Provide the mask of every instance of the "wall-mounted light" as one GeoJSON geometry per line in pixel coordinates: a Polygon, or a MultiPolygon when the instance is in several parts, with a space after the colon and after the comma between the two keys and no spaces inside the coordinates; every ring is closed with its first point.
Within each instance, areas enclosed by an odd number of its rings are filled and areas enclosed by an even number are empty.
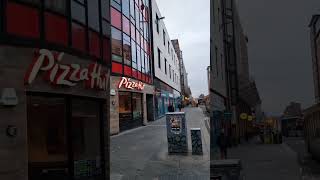
{"type": "Polygon", "coordinates": [[[18,103],[18,98],[16,94],[16,90],[13,88],[4,88],[2,91],[0,98],[0,104],[4,106],[16,106],[18,103]]]}

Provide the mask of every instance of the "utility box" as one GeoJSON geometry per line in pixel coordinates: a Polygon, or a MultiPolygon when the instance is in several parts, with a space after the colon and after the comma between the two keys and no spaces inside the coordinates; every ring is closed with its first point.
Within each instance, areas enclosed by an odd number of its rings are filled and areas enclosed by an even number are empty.
{"type": "Polygon", "coordinates": [[[174,112],[172,113],[167,113],[166,116],[167,134],[168,146],[168,150],[169,154],[180,153],[188,153],[187,134],[187,130],[185,114],[184,112],[174,112]]]}
{"type": "Polygon", "coordinates": [[[191,137],[192,149],[192,154],[197,155],[201,155],[203,154],[202,143],[201,129],[199,128],[192,128],[190,129],[191,133],[191,137]]]}
{"type": "Polygon", "coordinates": [[[219,180],[241,180],[243,179],[241,171],[242,167],[241,168],[241,163],[239,159],[228,159],[224,160],[215,160],[210,162],[210,179],[219,180]]]}

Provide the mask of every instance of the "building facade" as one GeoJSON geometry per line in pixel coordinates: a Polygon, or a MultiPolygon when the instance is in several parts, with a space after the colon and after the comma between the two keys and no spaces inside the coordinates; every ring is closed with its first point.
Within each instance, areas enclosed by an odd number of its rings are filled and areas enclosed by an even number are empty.
{"type": "Polygon", "coordinates": [[[175,39],[171,41],[176,52],[178,56],[179,62],[180,80],[181,93],[182,97],[181,97],[183,105],[185,106],[190,103],[189,99],[191,95],[191,91],[188,82],[188,75],[185,67],[185,63],[183,59],[183,55],[182,51],[180,47],[179,40],[177,39],[175,39]]]}
{"type": "Polygon", "coordinates": [[[1,143],[0,152],[0,179],[25,180],[51,179],[55,177],[59,179],[105,179],[109,177],[109,120],[110,64],[111,60],[110,45],[110,24],[109,1],[98,0],[82,1],[53,1],[8,0],[0,2],[0,94],[0,114],[1,120],[0,129],[0,139],[1,143]]]}
{"type": "Polygon", "coordinates": [[[110,82],[111,94],[110,103],[111,111],[110,115],[111,127],[111,134],[116,134],[123,131],[140,126],[141,126],[154,119],[153,110],[154,105],[153,100],[154,89],[153,84],[152,59],[150,24],[150,19],[151,7],[149,4],[149,0],[111,0],[110,6],[111,20],[111,35],[112,39],[111,43],[112,63],[112,74],[110,82]]]}
{"type": "Polygon", "coordinates": [[[152,14],[151,18],[152,20],[152,36],[153,41],[152,45],[153,53],[153,69],[155,80],[154,78],[155,94],[155,117],[158,118],[164,116],[168,109],[169,104],[173,104],[177,109],[177,106],[181,100],[180,76],[179,65],[179,61],[178,56],[175,51],[164,23],[164,17],[162,17],[156,2],[156,0],[151,0],[151,4],[152,14]]]}
{"type": "Polygon", "coordinates": [[[319,103],[320,101],[319,94],[320,88],[319,89],[320,83],[319,82],[320,76],[319,68],[320,46],[320,14],[315,14],[317,15],[313,15],[310,24],[309,23],[310,33],[311,53],[312,57],[313,77],[314,83],[315,103],[313,106],[306,108],[303,112],[303,125],[304,135],[306,143],[307,149],[313,156],[315,158],[319,160],[320,158],[319,148],[319,144],[320,134],[320,107],[319,103]]]}

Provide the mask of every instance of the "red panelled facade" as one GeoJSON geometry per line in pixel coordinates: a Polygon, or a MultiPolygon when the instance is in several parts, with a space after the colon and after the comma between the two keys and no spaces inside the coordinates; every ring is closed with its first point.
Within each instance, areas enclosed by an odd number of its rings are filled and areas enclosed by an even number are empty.
{"type": "Polygon", "coordinates": [[[150,24],[150,18],[149,14],[151,11],[149,4],[149,0],[111,0],[110,3],[111,20],[112,54],[112,74],[116,76],[124,76],[136,79],[149,84],[152,84],[151,57],[151,52],[150,45],[151,41],[150,24]]]}
{"type": "MultiPolygon", "coordinates": [[[[3,0],[0,2],[1,12],[1,34],[2,36],[1,41],[5,41],[11,44],[20,45],[28,45],[32,47],[39,47],[66,52],[70,54],[91,59],[110,66],[111,65],[110,16],[110,3],[106,0],[64,0],[46,1],[36,0],[32,1],[28,0],[3,0]]],[[[121,15],[119,15],[119,24],[121,27],[121,15]]]]}

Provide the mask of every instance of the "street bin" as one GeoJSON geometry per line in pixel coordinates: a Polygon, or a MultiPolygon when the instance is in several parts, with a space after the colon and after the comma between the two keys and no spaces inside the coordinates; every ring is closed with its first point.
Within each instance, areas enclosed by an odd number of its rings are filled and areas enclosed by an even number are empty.
{"type": "Polygon", "coordinates": [[[192,149],[192,154],[197,155],[201,155],[203,154],[202,143],[201,132],[201,128],[192,128],[190,129],[191,133],[191,137],[192,149]]]}
{"type": "Polygon", "coordinates": [[[242,180],[243,178],[241,172],[242,166],[241,168],[241,163],[239,159],[228,159],[224,160],[215,160],[210,162],[210,179],[219,180],[242,180]]]}
{"type": "Polygon", "coordinates": [[[188,146],[187,141],[188,143],[187,136],[187,130],[185,114],[184,112],[175,112],[171,113],[167,113],[166,116],[167,133],[168,149],[169,154],[181,153],[184,154],[188,153],[188,146]]]}

